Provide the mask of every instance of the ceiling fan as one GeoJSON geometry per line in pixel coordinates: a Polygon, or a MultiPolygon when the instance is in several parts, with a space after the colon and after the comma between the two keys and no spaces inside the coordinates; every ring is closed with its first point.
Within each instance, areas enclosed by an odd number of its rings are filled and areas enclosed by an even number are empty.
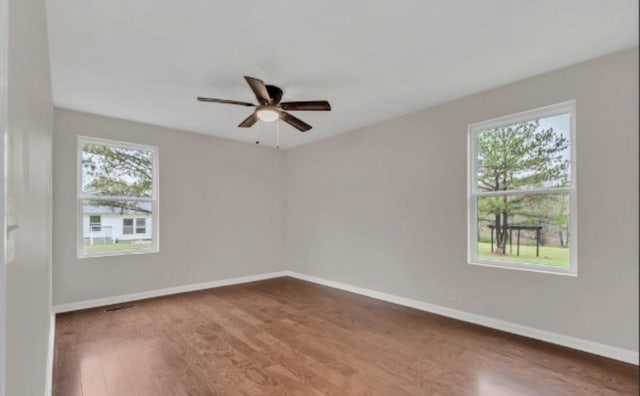
{"type": "Polygon", "coordinates": [[[288,111],[331,111],[331,106],[327,100],[310,101],[281,102],[283,91],[279,87],[272,85],[266,85],[262,80],[251,77],[243,76],[256,96],[258,103],[257,105],[252,103],[232,100],[217,99],[202,97],[197,98],[198,101],[239,105],[250,107],[256,107],[255,111],[237,126],[247,128],[252,126],[259,120],[267,122],[272,122],[280,119],[303,133],[309,130],[313,127],[287,112],[288,111]]]}

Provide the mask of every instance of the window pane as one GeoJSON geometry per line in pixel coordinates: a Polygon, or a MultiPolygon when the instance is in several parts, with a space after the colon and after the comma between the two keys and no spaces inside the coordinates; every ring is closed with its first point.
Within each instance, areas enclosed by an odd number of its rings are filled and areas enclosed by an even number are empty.
{"type": "Polygon", "coordinates": [[[152,215],[152,202],[147,202],[112,200],[83,200],[83,253],[102,253],[143,250],[152,248],[152,224],[150,220],[152,215]],[[145,223],[145,228],[143,232],[134,234],[134,222],[132,216],[141,216],[145,223]],[[100,224],[91,224],[90,221],[94,216],[98,216],[102,219],[100,224]]]}
{"type": "Polygon", "coordinates": [[[477,197],[478,217],[478,230],[477,253],[479,259],[539,264],[563,268],[568,268],[570,264],[569,240],[572,236],[569,232],[569,215],[570,211],[568,194],[527,195],[490,197],[477,197]]]}
{"type": "Polygon", "coordinates": [[[478,191],[495,191],[536,189],[556,187],[565,187],[571,185],[570,156],[570,136],[571,120],[569,112],[561,115],[552,116],[484,130],[477,133],[477,185],[478,191]]]}
{"type": "Polygon", "coordinates": [[[83,193],[100,196],[152,197],[153,152],[149,150],[124,148],[109,145],[86,144],[82,145],[82,189],[83,193]]]}

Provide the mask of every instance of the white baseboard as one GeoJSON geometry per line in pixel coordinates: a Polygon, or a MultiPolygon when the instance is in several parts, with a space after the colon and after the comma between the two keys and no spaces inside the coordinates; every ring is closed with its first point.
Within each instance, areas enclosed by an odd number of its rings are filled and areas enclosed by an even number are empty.
{"type": "Polygon", "coordinates": [[[521,325],[514,323],[466,312],[424,302],[351,285],[292,271],[285,271],[287,276],[377,299],[456,319],[515,334],[555,344],[582,351],[637,365],[639,364],[639,352],[623,349],[574,337],[521,325]]]}
{"type": "Polygon", "coordinates": [[[54,312],[51,313],[49,332],[48,345],[46,368],[45,389],[44,396],[51,396],[53,391],[52,387],[53,383],[53,372],[55,337],[55,327],[56,317],[54,312]]]}
{"type": "Polygon", "coordinates": [[[108,297],[56,305],[52,308],[55,313],[60,313],[110,305],[123,303],[138,300],[164,296],[219,287],[239,284],[287,276],[287,271],[274,272],[226,279],[187,285],[122,295],[108,297]]]}

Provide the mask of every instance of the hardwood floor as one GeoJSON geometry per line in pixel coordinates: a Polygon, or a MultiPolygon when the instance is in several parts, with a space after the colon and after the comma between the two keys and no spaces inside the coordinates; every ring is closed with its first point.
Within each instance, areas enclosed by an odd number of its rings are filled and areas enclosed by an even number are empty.
{"type": "Polygon", "coordinates": [[[271,280],[135,302],[130,308],[107,312],[102,308],[57,315],[54,375],[54,394],[59,396],[142,395],[533,395],[638,395],[638,367],[340,291],[289,278],[271,280]]]}

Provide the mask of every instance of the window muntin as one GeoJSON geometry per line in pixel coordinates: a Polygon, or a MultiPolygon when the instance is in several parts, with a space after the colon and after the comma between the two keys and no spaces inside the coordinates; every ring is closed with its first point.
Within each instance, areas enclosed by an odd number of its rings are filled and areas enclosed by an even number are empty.
{"type": "Polygon", "coordinates": [[[78,144],[78,211],[79,215],[78,240],[78,256],[83,257],[135,253],[156,252],[158,247],[157,212],[157,149],[153,147],[95,138],[79,137],[78,144]],[[100,225],[94,220],[100,219],[100,225]]]}
{"type": "Polygon", "coordinates": [[[575,102],[567,102],[469,126],[469,263],[575,275],[577,271],[576,249],[575,186],[575,102]]]}

